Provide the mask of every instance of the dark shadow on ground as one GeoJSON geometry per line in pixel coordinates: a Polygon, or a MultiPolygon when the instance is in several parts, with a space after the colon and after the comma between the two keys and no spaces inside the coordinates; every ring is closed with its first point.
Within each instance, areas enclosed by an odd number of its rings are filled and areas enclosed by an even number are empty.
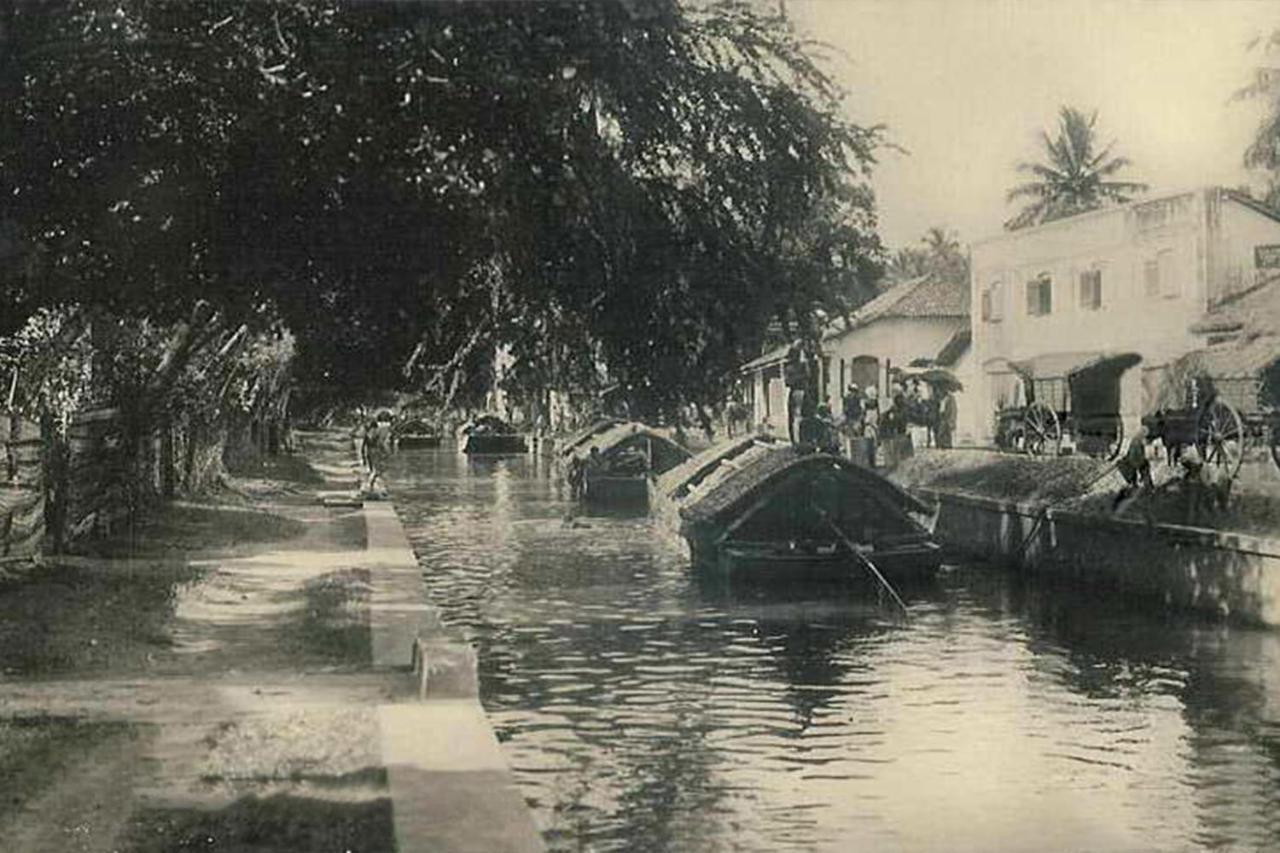
{"type": "Polygon", "coordinates": [[[248,547],[291,540],[302,536],[308,528],[304,522],[267,511],[231,505],[185,503],[168,505],[145,520],[125,524],[108,536],[78,542],[72,552],[80,555],[113,558],[160,558],[197,551],[224,554],[242,552],[248,547]]]}
{"type": "Polygon", "coordinates": [[[267,797],[245,796],[225,808],[209,811],[191,808],[148,809],[134,816],[118,849],[132,853],[172,853],[190,850],[215,850],[227,853],[344,853],[395,853],[391,800],[384,797],[363,801],[348,802],[280,794],[267,797]]]}
{"type": "Polygon", "coordinates": [[[40,715],[0,719],[0,829],[7,822],[6,817],[20,810],[56,783],[60,775],[82,758],[86,752],[109,739],[132,736],[135,727],[123,722],[106,722],[40,715]]]}
{"type": "Polygon", "coordinates": [[[45,567],[35,577],[0,588],[0,672],[7,675],[52,677],[63,673],[146,669],[149,657],[168,648],[171,643],[166,627],[172,616],[179,588],[196,580],[202,571],[175,560],[171,565],[138,571],[108,570],[91,567],[45,567]]]}
{"type": "Polygon", "coordinates": [[[367,570],[348,569],[322,575],[307,582],[303,589],[305,600],[293,619],[281,626],[278,637],[278,652],[292,660],[327,666],[366,666],[372,661],[371,634],[367,619],[370,590],[370,578],[367,570]]]}
{"type": "Polygon", "coordinates": [[[227,472],[235,477],[264,479],[278,481],[282,483],[306,486],[319,486],[325,483],[325,478],[303,456],[292,454],[278,454],[274,455],[263,455],[249,460],[245,460],[230,468],[227,472]]]}

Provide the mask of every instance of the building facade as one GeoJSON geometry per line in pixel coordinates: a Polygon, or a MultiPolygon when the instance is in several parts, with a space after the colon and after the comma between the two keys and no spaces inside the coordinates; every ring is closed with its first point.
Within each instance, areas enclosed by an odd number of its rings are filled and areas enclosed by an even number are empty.
{"type": "MultiPolygon", "coordinates": [[[[922,360],[936,363],[942,354],[950,366],[965,354],[969,328],[967,284],[925,276],[893,286],[860,307],[848,321],[836,320],[825,330],[822,343],[819,383],[820,392],[838,416],[844,391],[852,381],[864,388],[876,385],[882,399],[887,399],[891,372],[922,360]]],[[[781,371],[788,347],[780,346],[743,366],[747,378],[754,426],[776,434],[786,435],[786,389],[781,371]]]]}
{"type": "Polygon", "coordinates": [[[972,428],[981,440],[992,439],[997,408],[1023,402],[1019,379],[1009,365],[1038,359],[1070,365],[1070,354],[1136,353],[1142,360],[1120,377],[1120,412],[1128,433],[1150,409],[1168,363],[1204,344],[1191,328],[1205,312],[1252,289],[1280,269],[1280,216],[1244,195],[1217,187],[1161,195],[996,236],[973,244],[971,284],[972,312],[972,428]]]}

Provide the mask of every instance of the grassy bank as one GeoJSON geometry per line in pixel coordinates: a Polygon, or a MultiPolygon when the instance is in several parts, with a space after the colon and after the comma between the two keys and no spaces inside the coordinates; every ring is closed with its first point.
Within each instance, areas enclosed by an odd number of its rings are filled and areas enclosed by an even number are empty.
{"type": "MultiPolygon", "coordinates": [[[[1066,510],[1112,516],[1114,499],[1124,482],[1112,464],[1080,456],[1036,457],[982,450],[961,449],[948,451],[922,450],[887,473],[891,479],[909,488],[922,487],[1030,504],[1052,504],[1066,510]]],[[[1236,478],[1226,508],[1210,508],[1204,500],[1196,507],[1177,470],[1160,461],[1152,464],[1156,490],[1125,503],[1119,512],[1122,516],[1158,523],[1192,525],[1266,536],[1280,534],[1280,474],[1260,460],[1249,460],[1236,478]]]]}

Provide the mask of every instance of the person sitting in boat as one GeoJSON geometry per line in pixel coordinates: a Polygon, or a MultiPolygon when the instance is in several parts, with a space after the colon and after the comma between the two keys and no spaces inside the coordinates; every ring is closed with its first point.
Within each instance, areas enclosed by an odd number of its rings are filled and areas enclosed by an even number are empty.
{"type": "Polygon", "coordinates": [[[645,474],[648,468],[648,460],[644,451],[636,447],[629,447],[616,454],[609,467],[610,472],[622,476],[633,476],[645,474]]]}
{"type": "Polygon", "coordinates": [[[604,460],[601,454],[598,446],[593,445],[590,449],[589,453],[583,464],[584,480],[589,478],[602,472],[604,465],[604,460]]]}

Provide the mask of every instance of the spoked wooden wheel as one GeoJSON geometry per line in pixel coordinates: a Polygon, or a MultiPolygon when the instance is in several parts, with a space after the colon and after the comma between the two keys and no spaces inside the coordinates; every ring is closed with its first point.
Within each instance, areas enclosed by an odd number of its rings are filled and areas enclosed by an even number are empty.
{"type": "Polygon", "coordinates": [[[1197,425],[1197,442],[1206,464],[1216,467],[1222,475],[1233,478],[1239,470],[1244,454],[1245,433],[1242,420],[1232,405],[1215,398],[1200,414],[1197,425]]]}
{"type": "Polygon", "coordinates": [[[1024,450],[1033,455],[1057,454],[1061,440],[1061,427],[1056,413],[1044,403],[1036,402],[1028,406],[1023,419],[1024,450]]]}

